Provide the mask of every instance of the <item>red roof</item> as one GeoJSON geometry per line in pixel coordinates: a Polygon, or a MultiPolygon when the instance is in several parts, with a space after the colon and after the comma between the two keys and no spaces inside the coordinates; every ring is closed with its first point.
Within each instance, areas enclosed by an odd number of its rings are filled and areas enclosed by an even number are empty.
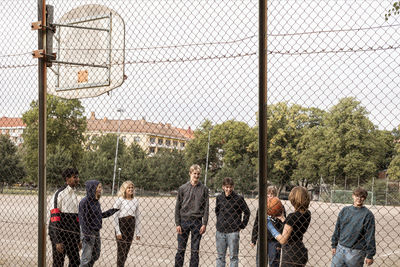
{"type": "Polygon", "coordinates": [[[21,118],[17,118],[1,117],[0,120],[0,127],[26,127],[26,124],[24,124],[21,118]]]}
{"type": "Polygon", "coordinates": [[[106,118],[102,119],[96,119],[93,113],[92,113],[90,118],[87,121],[87,130],[90,131],[113,132],[118,132],[118,124],[120,128],[120,132],[137,133],[146,133],[152,135],[164,136],[169,137],[181,139],[193,139],[193,132],[190,128],[188,129],[184,129],[175,127],[170,124],[155,123],[149,122],[143,119],[139,120],[132,120],[128,119],[124,120],[110,120],[106,118]]]}

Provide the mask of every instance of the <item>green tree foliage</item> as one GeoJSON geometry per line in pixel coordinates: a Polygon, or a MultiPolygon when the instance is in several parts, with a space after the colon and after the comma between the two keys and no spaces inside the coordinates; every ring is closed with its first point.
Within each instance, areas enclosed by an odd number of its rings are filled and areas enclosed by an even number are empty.
{"type": "Polygon", "coordinates": [[[375,137],[377,144],[378,142],[377,149],[377,167],[378,171],[382,171],[388,169],[391,162],[396,152],[395,145],[395,140],[399,140],[396,136],[396,132],[394,131],[377,130],[376,132],[375,130],[375,137]]]}
{"type": "Polygon", "coordinates": [[[47,186],[59,187],[65,183],[61,175],[63,171],[71,166],[76,166],[73,160],[72,151],[71,151],[60,145],[56,145],[55,149],[47,158],[46,174],[47,174],[47,186]]]}
{"type": "Polygon", "coordinates": [[[246,155],[242,161],[235,167],[224,166],[220,171],[216,174],[215,189],[219,190],[221,189],[223,180],[225,177],[229,177],[233,178],[235,185],[235,190],[242,193],[248,193],[253,190],[257,188],[257,180],[258,174],[255,167],[250,158],[246,155]]]}
{"type": "Polygon", "coordinates": [[[395,147],[394,152],[391,158],[391,161],[388,167],[387,172],[389,179],[394,180],[399,180],[400,178],[400,145],[399,140],[400,142],[400,137],[398,133],[400,132],[400,127],[399,125],[398,130],[395,130],[391,133],[395,136],[393,140],[393,144],[395,144],[395,147]]]}
{"type": "Polygon", "coordinates": [[[344,183],[356,185],[360,182],[364,182],[368,180],[377,173],[379,164],[382,164],[382,157],[390,151],[390,147],[384,145],[388,140],[388,136],[383,133],[379,133],[374,125],[367,117],[368,113],[354,97],[348,97],[340,100],[338,104],[332,107],[329,112],[325,114],[321,128],[309,130],[304,136],[302,142],[302,151],[299,157],[299,165],[298,172],[309,177],[315,182],[322,176],[325,182],[332,182],[335,178],[337,184],[344,183]]]}
{"type": "MultiPolygon", "coordinates": [[[[81,175],[81,182],[88,180],[96,179],[102,182],[106,188],[112,186],[114,171],[115,155],[116,151],[117,135],[115,134],[108,134],[101,136],[92,138],[87,145],[88,150],[85,151],[83,158],[80,165],[81,175]]],[[[124,154],[126,153],[126,146],[122,139],[119,139],[118,153],[117,168],[122,165],[120,161],[124,158],[124,154]]]]}
{"type": "Polygon", "coordinates": [[[199,165],[204,167],[206,163],[207,149],[209,132],[210,134],[210,149],[214,150],[209,154],[209,162],[216,162],[216,157],[215,148],[211,145],[211,141],[214,141],[213,126],[211,121],[207,120],[202,123],[200,127],[194,131],[194,138],[186,145],[185,152],[186,161],[187,161],[189,165],[195,164],[199,164],[199,165]]]}
{"type": "Polygon", "coordinates": [[[400,1],[395,1],[397,2],[394,2],[391,9],[389,9],[385,15],[385,19],[386,21],[388,20],[390,16],[394,15],[398,15],[400,12],[400,1]]]}
{"type": "MultiPolygon", "coordinates": [[[[246,161],[249,173],[253,173],[257,159],[257,150],[253,148],[257,141],[257,132],[245,123],[232,120],[227,121],[221,124],[212,126],[211,122],[207,120],[194,132],[195,138],[187,144],[185,149],[187,165],[196,164],[201,165],[204,171],[207,159],[208,136],[210,136],[209,146],[207,185],[211,188],[215,188],[214,183],[214,179],[219,171],[226,168],[230,171],[235,170],[246,161]]],[[[222,174],[217,176],[222,178],[222,174]]],[[[203,171],[203,178],[205,174],[203,171]]],[[[216,186],[219,187],[217,182],[216,186]]],[[[250,185],[252,183],[248,181],[250,185]]]]}
{"type": "Polygon", "coordinates": [[[177,150],[165,150],[159,152],[153,156],[148,158],[149,169],[148,184],[150,184],[150,189],[153,189],[165,191],[175,190],[181,185],[189,180],[189,170],[186,164],[185,160],[184,153],[177,150]]]}
{"type": "Polygon", "coordinates": [[[123,181],[130,180],[135,184],[136,188],[142,188],[146,189],[154,187],[153,182],[150,177],[150,171],[145,151],[136,143],[132,143],[127,149],[127,153],[125,153],[121,160],[121,185],[123,181]]]}
{"type": "Polygon", "coordinates": [[[389,179],[394,180],[399,180],[400,178],[400,146],[398,143],[396,146],[396,153],[389,166],[387,172],[389,179]]]}
{"type": "MultiPolygon", "coordinates": [[[[47,118],[47,126],[46,130],[47,138],[47,158],[52,158],[51,154],[57,154],[61,149],[71,155],[74,167],[79,162],[82,155],[82,144],[84,139],[83,134],[86,128],[86,119],[83,115],[84,109],[79,100],[72,100],[62,99],[48,94],[47,99],[47,108],[46,112],[47,118]]],[[[37,181],[38,165],[38,113],[39,109],[38,105],[38,101],[33,101],[30,106],[29,110],[23,114],[22,119],[27,126],[23,134],[25,154],[25,162],[28,175],[32,181],[37,181]]],[[[46,173],[52,177],[61,175],[61,173],[52,174],[48,172],[46,173]]]]}
{"type": "MultiPolygon", "coordinates": [[[[297,168],[298,159],[300,152],[298,148],[299,141],[304,134],[306,130],[320,124],[320,117],[323,112],[317,109],[307,109],[295,104],[293,105],[289,105],[285,102],[281,102],[276,104],[269,106],[267,112],[267,158],[267,176],[269,180],[276,184],[281,188],[290,182],[293,175],[293,171],[297,168]]],[[[300,175],[296,176],[298,182],[306,184],[309,181],[300,175]]]]}
{"type": "Polygon", "coordinates": [[[26,174],[21,160],[17,152],[17,148],[10,140],[7,135],[0,135],[0,182],[2,185],[2,191],[5,184],[9,184],[10,185],[18,181],[21,181],[26,174]]]}

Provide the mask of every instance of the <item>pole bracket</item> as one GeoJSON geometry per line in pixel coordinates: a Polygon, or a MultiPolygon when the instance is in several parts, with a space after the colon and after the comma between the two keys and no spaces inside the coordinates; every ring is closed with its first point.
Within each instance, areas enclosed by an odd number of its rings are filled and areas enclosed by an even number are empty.
{"type": "Polygon", "coordinates": [[[34,50],[32,53],[33,58],[42,58],[46,55],[45,54],[43,49],[38,49],[40,50],[34,50]]]}
{"type": "Polygon", "coordinates": [[[32,30],[41,30],[42,28],[42,21],[38,21],[36,22],[32,22],[31,27],[32,30]]]}

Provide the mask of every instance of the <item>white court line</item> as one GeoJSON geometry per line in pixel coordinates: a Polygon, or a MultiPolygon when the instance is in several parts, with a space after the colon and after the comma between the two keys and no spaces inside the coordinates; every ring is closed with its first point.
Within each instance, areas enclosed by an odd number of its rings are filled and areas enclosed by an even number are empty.
{"type": "Polygon", "coordinates": [[[385,254],[381,255],[380,255],[376,258],[386,257],[396,254],[400,254],[400,250],[395,250],[395,251],[385,254]]]}

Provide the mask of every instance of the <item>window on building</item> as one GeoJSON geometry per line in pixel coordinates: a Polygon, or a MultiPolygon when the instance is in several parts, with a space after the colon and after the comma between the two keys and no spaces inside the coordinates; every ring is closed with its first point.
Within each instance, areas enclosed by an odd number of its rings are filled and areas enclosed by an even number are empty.
{"type": "Polygon", "coordinates": [[[123,142],[126,142],[126,138],[127,140],[126,136],[122,136],[121,138],[123,142]]]}
{"type": "Polygon", "coordinates": [[[156,140],[154,137],[151,137],[150,139],[150,143],[153,144],[155,144],[156,140]]]}
{"type": "Polygon", "coordinates": [[[158,141],[158,145],[163,145],[164,141],[162,138],[159,138],[158,141]]]}
{"type": "Polygon", "coordinates": [[[141,139],[139,136],[135,136],[134,138],[134,142],[137,143],[138,143],[142,140],[141,139]]]}
{"type": "Polygon", "coordinates": [[[180,142],[180,145],[182,148],[185,147],[185,143],[184,142],[180,142]]]}
{"type": "Polygon", "coordinates": [[[176,147],[178,146],[178,141],[173,141],[173,146],[176,147]]]}
{"type": "Polygon", "coordinates": [[[155,147],[150,147],[149,150],[150,153],[155,153],[155,147]]]}
{"type": "Polygon", "coordinates": [[[171,146],[171,141],[170,140],[166,140],[166,143],[165,141],[166,146],[169,146],[167,147],[171,146]]]}

